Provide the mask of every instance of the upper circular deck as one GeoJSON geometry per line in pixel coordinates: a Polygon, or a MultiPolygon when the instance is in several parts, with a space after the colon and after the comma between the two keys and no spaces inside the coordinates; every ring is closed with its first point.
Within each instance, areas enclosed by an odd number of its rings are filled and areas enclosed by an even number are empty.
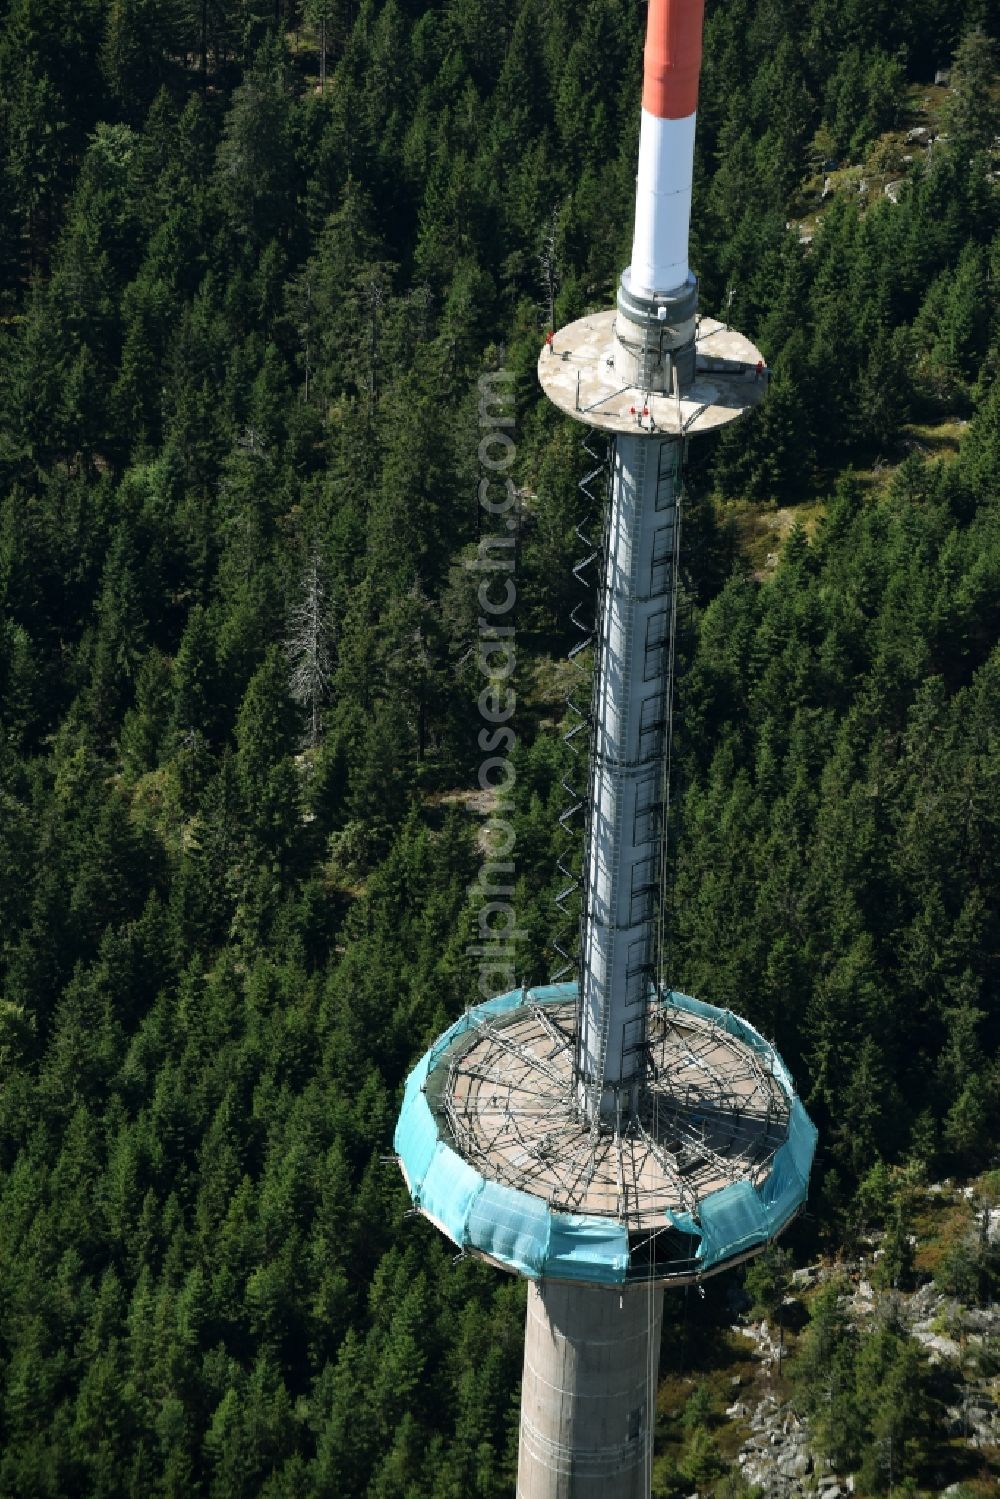
{"type": "Polygon", "coordinates": [[[457,1040],[440,1061],[448,1073],[431,1106],[445,1122],[462,1157],[476,1164],[486,1177],[539,1196],[557,1211],[612,1216],[635,1231],[663,1225],[667,1214],[695,1213],[702,1198],[743,1179],[759,1186],[787,1135],[789,1102],[766,1060],[710,1019],[670,1008],[659,1009],[651,1018],[648,1040],[652,1069],[638,1117],[623,1123],[621,1130],[595,1133],[580,1119],[573,1070],[577,1005],[572,1001],[544,1006],[528,1003],[457,1040]]]}
{"type": "Polygon", "coordinates": [[[468,1013],[434,1045],[411,1075],[396,1134],[396,1149],[416,1206],[463,1248],[521,1274],[606,1284],[645,1279],[684,1281],[712,1274],[761,1247],[794,1217],[804,1199],[816,1136],[778,1054],[745,1022],[726,1012],[673,992],[651,1009],[648,1032],[649,1077],[638,1114],[615,1131],[593,1131],[579,1118],[573,1074],[577,986],[564,984],[506,994],[468,1013]]]}
{"type": "Polygon", "coordinates": [[[715,320],[701,317],[697,325],[695,379],[682,396],[649,394],[634,386],[621,387],[615,371],[615,309],[586,316],[560,330],[543,349],[538,362],[538,378],[547,397],[566,414],[596,429],[635,435],[638,431],[683,437],[709,432],[736,419],[763,400],[767,384],[767,373],[758,373],[764,357],[748,338],[715,320]]]}

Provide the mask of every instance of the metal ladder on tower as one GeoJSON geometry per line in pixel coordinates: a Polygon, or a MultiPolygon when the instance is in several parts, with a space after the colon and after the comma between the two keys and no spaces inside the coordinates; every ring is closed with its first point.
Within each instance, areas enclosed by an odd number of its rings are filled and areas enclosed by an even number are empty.
{"type": "MultiPolygon", "coordinates": [[[[581,446],[592,465],[577,485],[586,502],[586,513],[574,532],[587,551],[572,565],[573,576],[582,588],[598,594],[594,621],[580,617],[586,603],[582,598],[573,605],[569,618],[580,637],[567,653],[567,659],[581,678],[585,676],[579,660],[600,635],[600,568],[594,581],[589,575],[606,553],[607,505],[599,502],[598,485],[607,487],[609,468],[608,452],[597,445],[599,433],[588,428],[581,446]],[[601,541],[595,543],[588,531],[597,520],[601,525],[601,541]]],[[[579,813],[587,811],[587,792],[580,790],[568,769],[560,777],[560,787],[567,800],[558,818],[560,830],[567,840],[556,859],[557,870],[566,882],[552,899],[559,916],[559,925],[551,943],[562,963],[551,977],[556,983],[575,971],[579,978],[579,956],[574,953],[570,934],[573,924],[571,905],[582,889],[586,901],[586,862],[582,874],[575,870],[569,841],[579,813]]],[[[579,752],[578,741],[582,735],[592,736],[593,712],[576,702],[575,690],[568,693],[565,701],[569,716],[575,720],[563,735],[563,742],[578,760],[579,752]]]]}

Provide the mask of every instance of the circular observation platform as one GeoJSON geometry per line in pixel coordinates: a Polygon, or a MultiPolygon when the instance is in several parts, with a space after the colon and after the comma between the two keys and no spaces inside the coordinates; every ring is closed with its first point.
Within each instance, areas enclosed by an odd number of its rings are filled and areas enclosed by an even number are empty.
{"type": "Polygon", "coordinates": [[[757,373],[764,357],[748,338],[713,319],[699,317],[695,340],[695,380],[680,396],[649,394],[634,386],[622,386],[615,370],[615,309],[587,316],[559,330],[542,351],[538,363],[538,379],[547,397],[566,414],[599,430],[636,435],[640,432],[680,437],[696,436],[728,424],[762,401],[767,390],[767,373],[757,373]]]}
{"type": "Polygon", "coordinates": [[[577,988],[565,984],[512,992],[469,1012],[429,1050],[409,1078],[396,1135],[396,1150],[415,1205],[462,1249],[526,1276],[613,1285],[649,1279],[682,1283],[713,1274],[757,1251],[791,1221],[805,1200],[816,1135],[779,1055],[751,1026],[730,1013],[673,992],[651,1007],[648,1028],[648,1076],[637,1115],[616,1131],[594,1131],[580,1118],[573,1069],[577,988]]]}

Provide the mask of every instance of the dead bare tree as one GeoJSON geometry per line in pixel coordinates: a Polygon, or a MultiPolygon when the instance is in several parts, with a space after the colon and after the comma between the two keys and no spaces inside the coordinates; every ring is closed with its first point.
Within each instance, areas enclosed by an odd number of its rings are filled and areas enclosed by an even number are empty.
{"type": "Polygon", "coordinates": [[[544,233],[541,252],[538,257],[542,275],[542,287],[545,294],[545,309],[550,330],[555,330],[555,300],[560,285],[559,262],[557,243],[559,224],[559,209],[553,209],[544,233]]]}
{"type": "Polygon", "coordinates": [[[318,553],[313,549],[306,566],[301,599],[290,612],[285,647],[290,669],[289,688],[292,698],[307,710],[308,718],[306,742],[307,748],[315,748],[321,739],[323,706],[328,696],[333,667],[333,634],[326,603],[326,595],[318,553]]]}

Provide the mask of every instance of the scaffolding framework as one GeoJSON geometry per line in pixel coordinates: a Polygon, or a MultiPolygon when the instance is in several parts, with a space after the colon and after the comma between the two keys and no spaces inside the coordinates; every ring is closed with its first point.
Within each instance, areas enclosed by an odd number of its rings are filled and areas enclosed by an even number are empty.
{"type": "Polygon", "coordinates": [[[657,998],[650,1009],[649,1052],[652,1068],[640,1111],[619,1130],[594,1132],[579,1113],[573,1062],[578,999],[575,984],[512,992],[468,1013],[425,1056],[410,1078],[395,1145],[416,1205],[459,1246],[522,1274],[595,1283],[692,1280],[713,1273],[775,1236],[799,1210],[806,1193],[815,1136],[780,1057],[758,1033],[736,1016],[674,992],[657,998]]]}

